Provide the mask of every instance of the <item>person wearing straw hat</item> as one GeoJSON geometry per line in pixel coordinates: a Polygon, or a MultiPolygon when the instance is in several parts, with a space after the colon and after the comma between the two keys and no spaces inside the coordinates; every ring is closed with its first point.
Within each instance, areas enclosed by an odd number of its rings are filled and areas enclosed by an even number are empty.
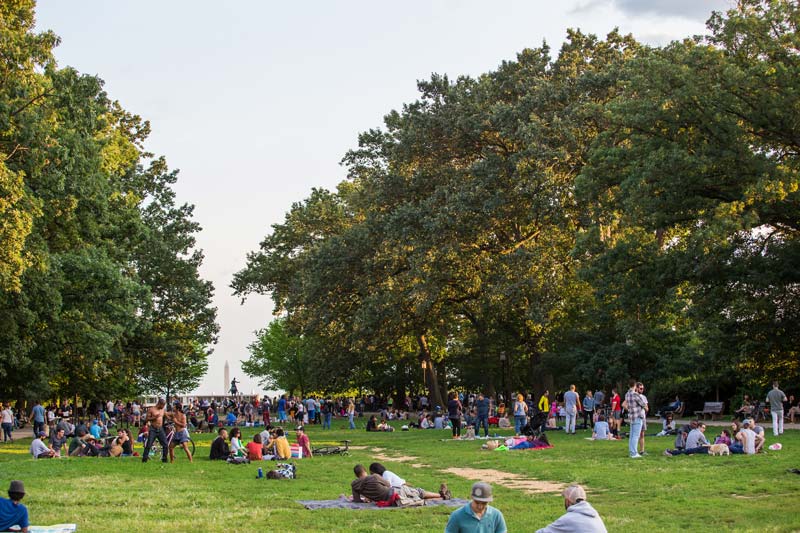
{"type": "Polygon", "coordinates": [[[607,533],[607,529],[598,513],[586,500],[586,493],[582,486],[577,484],[572,484],[562,492],[566,513],[558,519],[544,528],[540,529],[535,533],[607,533]]]}
{"type": "Polygon", "coordinates": [[[15,480],[10,483],[8,491],[9,499],[0,498],[0,531],[7,531],[14,527],[19,527],[21,532],[27,533],[29,524],[28,511],[26,507],[21,501],[25,494],[23,481],[15,480]]]}
{"type": "Polygon", "coordinates": [[[475,482],[471,490],[471,502],[455,511],[450,516],[444,533],[507,533],[507,527],[502,512],[487,504],[493,500],[491,484],[483,482],[475,482]]]}

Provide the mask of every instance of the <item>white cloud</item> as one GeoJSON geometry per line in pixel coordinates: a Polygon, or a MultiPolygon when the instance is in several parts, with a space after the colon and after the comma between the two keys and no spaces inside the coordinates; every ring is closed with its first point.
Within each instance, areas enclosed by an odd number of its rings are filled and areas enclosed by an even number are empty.
{"type": "Polygon", "coordinates": [[[704,21],[709,18],[712,11],[724,11],[733,7],[735,2],[731,0],[589,0],[578,7],[575,11],[591,9],[603,6],[612,6],[624,14],[635,17],[646,16],[667,16],[704,21]]]}

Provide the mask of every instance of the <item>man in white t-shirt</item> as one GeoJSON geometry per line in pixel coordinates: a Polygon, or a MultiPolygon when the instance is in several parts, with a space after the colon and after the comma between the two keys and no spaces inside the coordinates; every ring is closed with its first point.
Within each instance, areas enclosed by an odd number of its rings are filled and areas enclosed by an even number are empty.
{"type": "Polygon", "coordinates": [[[408,491],[418,494],[421,499],[451,499],[451,494],[446,484],[442,483],[439,493],[435,493],[427,491],[421,488],[412,487],[406,483],[406,481],[387,469],[380,463],[371,463],[369,469],[370,473],[379,475],[391,485],[392,489],[396,492],[408,491]]]}
{"type": "Polygon", "coordinates": [[[742,425],[742,429],[736,434],[736,439],[741,442],[745,454],[756,454],[755,448],[756,434],[750,427],[750,420],[745,420],[742,425]]]}

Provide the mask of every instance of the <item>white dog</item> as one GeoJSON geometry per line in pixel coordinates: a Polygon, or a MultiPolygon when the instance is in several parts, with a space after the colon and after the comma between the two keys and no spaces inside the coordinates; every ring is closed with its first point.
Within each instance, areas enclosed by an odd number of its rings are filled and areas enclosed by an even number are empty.
{"type": "Polygon", "coordinates": [[[718,444],[714,444],[710,446],[709,453],[711,455],[730,455],[730,451],[729,446],[723,443],[718,444]]]}

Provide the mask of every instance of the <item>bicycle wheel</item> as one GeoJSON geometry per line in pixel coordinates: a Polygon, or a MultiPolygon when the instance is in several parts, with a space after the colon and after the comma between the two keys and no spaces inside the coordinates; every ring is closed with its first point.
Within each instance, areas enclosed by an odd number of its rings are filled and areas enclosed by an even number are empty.
{"type": "Polygon", "coordinates": [[[161,457],[162,452],[162,448],[159,442],[156,440],[153,444],[150,450],[149,455],[149,459],[156,459],[156,458],[160,459],[161,457]]]}
{"type": "Polygon", "coordinates": [[[328,455],[332,454],[337,453],[338,449],[338,447],[332,447],[328,446],[330,447],[322,447],[311,450],[314,455],[328,455]]]}

